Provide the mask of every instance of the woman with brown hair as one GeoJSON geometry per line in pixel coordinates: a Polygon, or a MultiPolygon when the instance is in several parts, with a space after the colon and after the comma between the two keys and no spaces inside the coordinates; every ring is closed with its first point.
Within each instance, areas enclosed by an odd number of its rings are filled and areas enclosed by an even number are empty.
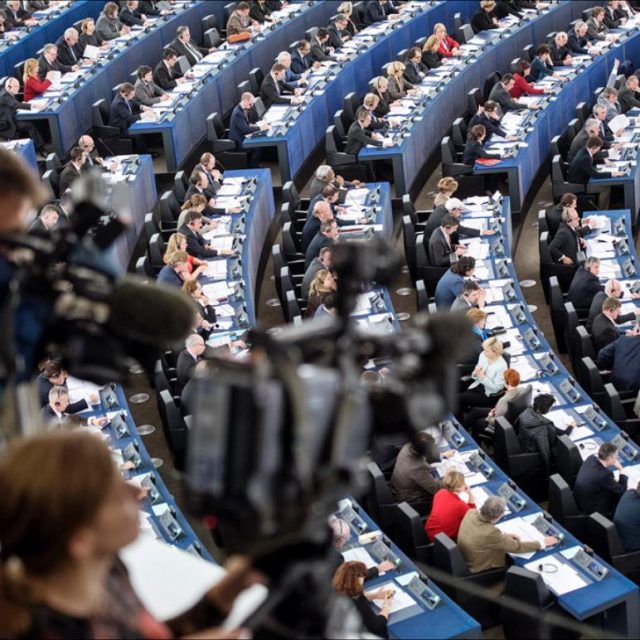
{"type": "Polygon", "coordinates": [[[434,209],[443,205],[450,199],[457,190],[459,185],[456,179],[452,177],[444,177],[438,181],[437,186],[438,192],[435,197],[434,202],[434,209]]]}
{"type": "Polygon", "coordinates": [[[202,287],[196,278],[185,281],[182,287],[182,292],[190,296],[198,306],[199,312],[206,321],[212,324],[216,322],[217,317],[215,309],[208,298],[204,293],[202,287]]]}
{"type": "MultiPolygon", "coordinates": [[[[171,255],[178,251],[186,253],[187,242],[185,236],[179,233],[174,233],[169,238],[163,258],[164,263],[167,264],[171,255]]],[[[188,268],[192,279],[195,279],[205,271],[207,267],[207,262],[190,255],[188,255],[188,268]]]]}
{"type": "Polygon", "coordinates": [[[338,592],[352,599],[362,618],[363,623],[367,630],[374,634],[383,638],[388,638],[387,625],[394,591],[390,589],[379,589],[375,591],[365,593],[363,586],[367,573],[367,569],[364,563],[356,561],[349,561],[340,565],[333,577],[333,588],[338,592]],[[371,607],[371,600],[382,600],[383,604],[379,614],[375,614],[371,607]]]}
{"type": "Polygon", "coordinates": [[[337,284],[333,273],[327,269],[320,269],[316,274],[310,285],[308,301],[305,317],[310,318],[314,317],[316,311],[324,301],[329,294],[337,292],[337,284]]]}
{"type": "Polygon", "coordinates": [[[115,638],[169,638],[205,630],[217,625],[226,617],[237,594],[261,578],[241,559],[230,562],[227,575],[190,610],[164,623],[152,618],[134,591],[125,566],[117,557],[120,550],[134,541],[139,533],[139,488],[127,483],[119,473],[105,444],[94,435],[76,432],[58,431],[13,443],[0,461],[0,638],[115,638]]]}

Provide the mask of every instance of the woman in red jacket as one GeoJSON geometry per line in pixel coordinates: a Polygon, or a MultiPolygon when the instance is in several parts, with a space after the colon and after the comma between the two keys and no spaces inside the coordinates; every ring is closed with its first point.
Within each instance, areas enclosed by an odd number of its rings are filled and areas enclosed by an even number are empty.
{"type": "Polygon", "coordinates": [[[447,34],[446,26],[441,23],[437,23],[434,28],[434,35],[438,38],[439,42],[438,54],[439,54],[443,57],[449,57],[462,55],[459,49],[459,43],[457,42],[447,34]]]}
{"type": "Polygon", "coordinates": [[[520,98],[523,94],[537,95],[541,95],[545,93],[544,90],[536,88],[528,82],[528,70],[531,66],[528,60],[520,59],[516,65],[516,70],[513,76],[515,83],[511,90],[509,92],[512,98],[516,99],[520,98]]]}
{"type": "Polygon", "coordinates": [[[24,93],[24,101],[28,102],[45,92],[51,85],[51,81],[47,78],[40,80],[38,73],[38,60],[31,58],[25,62],[23,71],[24,93]]]}
{"type": "Polygon", "coordinates": [[[433,499],[432,508],[425,525],[425,530],[431,542],[440,533],[446,533],[453,541],[457,538],[459,527],[468,510],[475,508],[471,490],[466,483],[462,473],[451,469],[445,475],[442,481],[441,489],[437,491],[433,499]]]}

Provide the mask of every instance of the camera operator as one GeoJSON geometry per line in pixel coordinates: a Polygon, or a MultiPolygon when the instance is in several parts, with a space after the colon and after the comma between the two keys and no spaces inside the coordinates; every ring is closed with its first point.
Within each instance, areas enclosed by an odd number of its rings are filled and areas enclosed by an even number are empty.
{"type": "Polygon", "coordinates": [[[171,620],[160,622],[147,612],[134,590],[125,567],[117,553],[135,540],[139,532],[139,488],[126,483],[116,468],[106,445],[93,435],[75,432],[58,431],[14,442],[0,461],[0,638],[169,638],[185,636],[213,638],[247,638],[245,630],[226,631],[217,627],[229,613],[238,594],[263,579],[242,557],[228,560],[226,575],[206,593],[195,606],[171,620]]]}

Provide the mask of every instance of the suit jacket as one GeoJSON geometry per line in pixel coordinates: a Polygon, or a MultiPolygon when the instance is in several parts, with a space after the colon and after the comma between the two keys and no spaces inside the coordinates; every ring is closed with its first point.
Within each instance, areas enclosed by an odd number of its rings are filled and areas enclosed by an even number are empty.
{"type": "Polygon", "coordinates": [[[77,46],[83,55],[87,46],[89,45],[97,47],[102,46],[103,42],[98,36],[95,32],[90,35],[82,33],[80,34],[77,46]]]}
{"type": "Polygon", "coordinates": [[[160,15],[161,9],[157,5],[159,4],[154,0],[139,0],[138,9],[139,12],[147,16],[155,16],[160,15]]]}
{"type": "MultiPolygon", "coordinates": [[[[586,143],[589,137],[589,135],[583,127],[576,135],[572,141],[567,155],[567,159],[570,164],[575,157],[578,152],[582,149],[586,148],[586,143]]],[[[611,147],[611,143],[603,139],[603,149],[608,149],[611,147]]]]}
{"type": "Polygon", "coordinates": [[[339,30],[336,25],[333,23],[328,26],[327,30],[329,34],[329,45],[335,49],[341,48],[344,44],[344,37],[350,35],[347,29],[343,30],[339,30]]]}
{"type": "MultiPolygon", "coordinates": [[[[596,317],[602,312],[602,307],[607,297],[606,293],[604,291],[600,291],[593,298],[589,311],[586,327],[588,332],[592,333],[592,327],[596,317]]],[[[618,316],[615,324],[622,324],[634,321],[636,318],[635,312],[628,313],[618,316]]]]}
{"type": "Polygon", "coordinates": [[[112,40],[118,37],[122,29],[123,25],[118,18],[114,19],[107,17],[103,12],[98,18],[95,24],[96,28],[96,34],[100,40],[104,42],[112,40]]]}
{"type": "Polygon", "coordinates": [[[457,261],[450,259],[453,255],[455,259],[455,251],[453,245],[448,239],[440,226],[430,237],[428,247],[428,251],[429,261],[432,266],[443,267],[450,267],[451,263],[457,261]]]}
{"type": "Polygon", "coordinates": [[[365,147],[370,144],[381,147],[383,143],[379,140],[372,139],[372,134],[361,126],[358,121],[354,121],[349,128],[347,138],[345,145],[344,151],[349,154],[357,155],[363,147],[365,147]]]}
{"type": "Polygon", "coordinates": [[[304,275],[301,285],[301,294],[302,298],[306,300],[308,298],[310,285],[317,272],[321,269],[325,268],[321,261],[319,256],[315,256],[306,269],[304,275]]]}
{"type": "Polygon", "coordinates": [[[622,20],[621,16],[616,11],[611,9],[608,5],[604,7],[604,18],[603,22],[608,29],[612,29],[616,28],[621,25],[622,20]]]}
{"type": "Polygon", "coordinates": [[[566,223],[562,222],[559,227],[557,232],[553,239],[549,244],[549,251],[553,260],[558,263],[562,257],[570,257],[574,264],[577,264],[579,246],[577,233],[566,223]]]}
{"type": "Polygon", "coordinates": [[[363,18],[364,25],[369,26],[377,22],[387,20],[387,14],[382,4],[377,0],[372,0],[367,2],[363,18]]]}
{"type": "Polygon", "coordinates": [[[160,102],[164,93],[163,89],[156,84],[153,80],[149,83],[145,83],[142,79],[138,78],[135,83],[135,99],[141,104],[147,106],[151,106],[160,102]]]}
{"type": "Polygon", "coordinates": [[[489,141],[492,136],[495,135],[506,137],[507,133],[500,127],[500,122],[488,116],[484,113],[478,114],[476,112],[469,122],[468,127],[469,131],[476,125],[480,124],[484,126],[486,131],[486,137],[485,141],[489,141]]]}
{"type": "MultiPolygon", "coordinates": [[[[320,231],[321,224],[320,220],[310,215],[306,220],[301,235],[301,245],[302,251],[306,251],[309,245],[314,238],[320,231]]],[[[335,219],[339,227],[346,226],[354,223],[336,218],[335,219]]]]}
{"type": "Polygon", "coordinates": [[[506,553],[527,553],[536,551],[540,549],[540,543],[531,541],[522,541],[506,536],[494,525],[484,519],[477,509],[471,509],[466,514],[461,523],[458,533],[457,544],[471,573],[475,574],[492,569],[506,567],[507,563],[506,553]]]}
{"type": "Polygon", "coordinates": [[[529,70],[530,82],[536,82],[543,79],[549,75],[553,74],[553,67],[544,62],[540,57],[536,56],[533,60],[529,70]]]}
{"type": "MultiPolygon", "coordinates": [[[[431,236],[441,225],[442,220],[447,213],[446,205],[442,205],[434,209],[427,219],[423,233],[425,248],[428,252],[428,243],[431,236]]],[[[460,224],[456,232],[451,235],[451,242],[454,246],[459,243],[459,237],[480,237],[480,230],[460,224]]]]}
{"type": "Polygon", "coordinates": [[[261,24],[265,22],[267,17],[272,13],[268,6],[266,2],[262,3],[255,0],[250,2],[250,11],[249,15],[251,19],[261,24]]]}
{"type": "Polygon", "coordinates": [[[217,256],[218,254],[216,250],[207,248],[207,242],[200,234],[193,232],[188,226],[184,225],[178,229],[179,233],[185,236],[187,242],[187,246],[186,250],[188,254],[200,259],[204,259],[217,256]]]}
{"type": "Polygon", "coordinates": [[[591,326],[591,334],[597,351],[599,351],[619,338],[620,336],[615,322],[614,322],[602,312],[596,316],[591,326]]]}
{"type": "Polygon", "coordinates": [[[230,16],[226,26],[226,32],[227,36],[234,35],[239,33],[246,32],[251,33],[251,24],[243,23],[243,19],[235,10],[230,16]]]}
{"type": "Polygon", "coordinates": [[[21,6],[15,14],[6,6],[3,11],[5,16],[5,21],[6,29],[12,29],[17,27],[21,27],[24,25],[24,21],[30,18],[31,14],[27,11],[25,11],[21,6]]]}
{"type": "Polygon", "coordinates": [[[398,81],[395,77],[388,77],[388,92],[391,102],[403,98],[407,95],[407,91],[415,87],[413,84],[405,80],[404,80],[402,89],[398,81]]]}
{"type": "Polygon", "coordinates": [[[334,59],[329,52],[327,48],[327,44],[321,44],[316,35],[311,40],[310,55],[313,61],[321,61],[330,60],[334,59]]]}
{"type": "Polygon", "coordinates": [[[122,24],[130,26],[140,26],[144,24],[144,22],[141,17],[142,13],[139,9],[132,11],[125,5],[122,9],[119,14],[119,19],[122,24]]]}
{"type": "Polygon", "coordinates": [[[592,40],[605,40],[608,29],[605,23],[597,23],[594,18],[590,17],[586,22],[588,28],[587,33],[588,37],[592,40]]]}
{"type": "Polygon", "coordinates": [[[122,136],[127,136],[129,126],[140,119],[140,104],[134,100],[130,102],[126,100],[118,93],[111,103],[108,126],[118,127],[122,136]]]}
{"type": "Polygon", "coordinates": [[[185,56],[191,66],[195,65],[200,60],[209,53],[208,49],[198,46],[196,42],[192,39],[188,42],[192,49],[200,54],[199,58],[180,40],[177,38],[171,42],[170,46],[177,52],[179,56],[185,56]]]}
{"type": "Polygon", "coordinates": [[[162,267],[162,268],[157,277],[156,281],[158,284],[162,284],[182,288],[184,282],[178,274],[172,267],[166,265],[162,267]]]}
{"type": "Polygon", "coordinates": [[[554,43],[550,45],[551,51],[551,55],[554,65],[563,65],[565,59],[568,55],[572,55],[571,49],[566,45],[559,47],[554,43]]]}
{"type": "MultiPolygon", "coordinates": [[[[41,373],[36,380],[38,395],[41,408],[48,404],[48,395],[50,390],[53,386],[51,382],[41,373]]],[[[89,407],[85,399],[69,404],[65,413],[70,414],[74,414],[89,408],[89,407]]],[[[66,388],[67,386],[66,380],[63,386],[66,388]]]]}
{"type": "Polygon", "coordinates": [[[420,73],[425,74],[429,71],[421,62],[416,64],[408,60],[405,63],[405,67],[404,76],[406,80],[410,83],[414,85],[421,84],[423,77],[420,76],[420,73]]]}
{"type": "Polygon", "coordinates": [[[313,259],[319,256],[320,250],[326,246],[334,245],[335,243],[332,239],[324,235],[320,232],[318,232],[309,245],[305,254],[305,270],[309,268],[313,259]]]}
{"type": "Polygon", "coordinates": [[[599,352],[597,363],[599,370],[612,370],[612,382],[617,390],[630,390],[636,392],[640,389],[640,338],[633,336],[624,335],[608,345],[599,352]]]}
{"type": "Polygon", "coordinates": [[[625,552],[629,553],[640,550],[640,496],[635,487],[626,491],[622,496],[619,501],[614,514],[613,521],[620,537],[625,552]]]}
{"type": "Polygon", "coordinates": [[[579,268],[576,272],[569,288],[568,293],[568,300],[573,303],[575,309],[589,309],[594,296],[599,292],[604,290],[598,277],[591,273],[585,268],[579,268]]]}
{"type": "Polygon", "coordinates": [[[291,55],[292,62],[291,63],[291,70],[297,74],[301,74],[311,68],[313,61],[310,55],[306,56],[302,56],[297,48],[291,55]]]}
{"type": "Polygon", "coordinates": [[[584,38],[578,37],[576,33],[572,30],[568,37],[568,47],[573,54],[588,54],[588,47],[589,41],[585,36],[584,38]]]}
{"type": "Polygon", "coordinates": [[[621,106],[622,113],[625,113],[630,110],[634,108],[640,108],[640,97],[638,93],[633,91],[625,85],[623,85],[618,94],[618,101],[621,106]]]}
{"type": "Polygon", "coordinates": [[[601,173],[595,170],[594,160],[586,147],[577,152],[570,164],[568,172],[568,181],[571,183],[586,185],[592,177],[611,177],[611,172],[605,172],[601,173]]]}
{"type": "Polygon", "coordinates": [[[282,82],[277,82],[269,72],[264,78],[260,88],[260,92],[265,108],[268,109],[273,104],[291,104],[291,96],[284,95],[284,92],[290,90],[290,86],[287,84],[285,89],[282,82]]]}
{"type": "Polygon", "coordinates": [[[439,55],[430,51],[423,51],[421,57],[424,67],[430,70],[436,68],[441,67],[443,63],[439,55]]]}
{"type": "Polygon", "coordinates": [[[28,103],[23,103],[17,100],[17,98],[4,89],[0,93],[0,138],[11,140],[15,138],[17,130],[16,113],[18,109],[25,109],[30,110],[32,106],[28,103]]]}
{"type": "Polygon", "coordinates": [[[492,89],[490,93],[489,100],[496,102],[501,106],[503,112],[505,113],[510,110],[517,110],[527,108],[525,104],[515,101],[510,95],[501,82],[497,82],[492,89]]]}
{"type": "Polygon", "coordinates": [[[450,308],[453,303],[462,292],[464,284],[464,277],[455,273],[449,269],[440,279],[437,284],[435,292],[435,300],[438,311],[446,310],[450,308]]]}
{"type": "Polygon", "coordinates": [[[574,486],[574,495],[577,505],[582,512],[589,515],[597,511],[603,515],[608,516],[613,512],[621,495],[626,491],[628,478],[625,474],[621,473],[617,482],[612,471],[601,464],[596,455],[592,453],[583,463],[578,473],[574,486]]]}
{"type": "Polygon", "coordinates": [[[162,90],[169,91],[173,89],[177,86],[177,79],[182,77],[182,73],[178,70],[177,65],[170,69],[164,61],[160,61],[153,70],[153,80],[162,90]]]}
{"type": "Polygon", "coordinates": [[[410,444],[405,444],[401,449],[398,455],[391,479],[391,491],[397,502],[426,503],[429,511],[433,497],[440,488],[440,482],[432,475],[432,468],[426,459],[413,453],[410,444]]]}
{"type": "Polygon", "coordinates": [[[239,103],[234,109],[231,116],[228,135],[229,139],[234,140],[237,146],[241,147],[245,137],[249,134],[260,130],[260,127],[250,122],[248,114],[239,103]]]}
{"type": "MultiPolygon", "coordinates": [[[[220,179],[220,181],[216,180],[211,173],[210,173],[204,168],[202,164],[198,164],[194,167],[194,171],[200,171],[206,175],[209,183],[208,190],[215,196],[221,187],[221,182],[224,178],[223,175],[220,179]]],[[[216,168],[222,173],[224,168],[216,162],[216,168]]]]}
{"type": "Polygon", "coordinates": [[[181,392],[194,374],[197,361],[189,351],[185,349],[178,355],[176,366],[178,389],[181,392]]]}
{"type": "Polygon", "coordinates": [[[59,191],[60,195],[66,192],[68,188],[70,188],[72,184],[81,174],[81,173],[71,161],[66,164],[66,165],[60,175],[60,182],[59,191]]]}
{"type": "Polygon", "coordinates": [[[69,67],[70,68],[82,62],[82,55],[83,49],[78,40],[78,43],[72,47],[61,36],[55,44],[58,48],[57,57],[57,61],[61,64],[69,67]]]}
{"type": "Polygon", "coordinates": [[[495,16],[493,12],[487,12],[483,9],[479,9],[472,15],[471,23],[474,33],[478,33],[485,30],[495,29],[496,27],[492,20],[495,16]]]}
{"type": "MultiPolygon", "coordinates": [[[[60,417],[54,411],[49,404],[48,404],[41,409],[41,414],[43,421],[45,425],[50,427],[60,425],[68,418],[72,415],[68,408],[62,413],[60,417]]],[[[86,424],[86,420],[82,420],[82,424],[86,424]]]]}
{"type": "Polygon", "coordinates": [[[473,166],[478,158],[483,158],[492,157],[485,150],[481,142],[473,138],[469,137],[466,141],[463,156],[463,163],[467,165],[473,166]]]}
{"type": "Polygon", "coordinates": [[[601,93],[597,100],[597,105],[605,106],[606,110],[606,121],[607,123],[612,119],[621,113],[621,105],[617,99],[616,102],[612,103],[606,100],[603,94],[601,93]]]}
{"type": "Polygon", "coordinates": [[[67,66],[57,59],[51,64],[41,55],[38,59],[38,74],[41,80],[45,78],[47,73],[50,71],[59,71],[63,74],[71,71],[71,66],[67,66]]]}

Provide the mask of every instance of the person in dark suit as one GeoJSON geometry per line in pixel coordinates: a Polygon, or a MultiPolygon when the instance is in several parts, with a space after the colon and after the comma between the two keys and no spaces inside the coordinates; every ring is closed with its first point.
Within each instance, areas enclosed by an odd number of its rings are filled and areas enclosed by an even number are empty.
{"type": "Polygon", "coordinates": [[[636,108],[640,108],[640,102],[639,81],[637,76],[632,75],[627,78],[624,86],[619,91],[618,96],[618,100],[621,106],[622,114],[626,113],[630,110],[636,108]]]}
{"type": "Polygon", "coordinates": [[[428,251],[429,261],[432,266],[443,267],[450,267],[452,263],[456,262],[466,251],[465,247],[454,245],[451,241],[451,235],[457,231],[459,224],[458,220],[453,216],[448,214],[443,217],[441,225],[431,236],[429,240],[428,251]]]}
{"type": "Polygon", "coordinates": [[[483,143],[486,137],[486,128],[482,125],[475,125],[468,133],[467,142],[466,140],[463,156],[463,163],[468,165],[473,166],[478,158],[488,158],[493,157],[483,148],[483,143]]]}
{"type": "Polygon", "coordinates": [[[313,61],[322,62],[328,60],[335,60],[335,57],[333,56],[334,50],[329,44],[329,32],[323,28],[319,28],[315,36],[312,37],[310,43],[311,47],[309,52],[313,61]]]}
{"type": "Polygon", "coordinates": [[[343,14],[339,14],[332,23],[328,26],[327,30],[329,37],[329,45],[335,49],[339,49],[352,37],[348,29],[348,18],[343,14]]]}
{"type": "Polygon", "coordinates": [[[150,107],[163,101],[169,98],[168,94],[159,86],[153,80],[153,73],[151,67],[142,64],[138,69],[137,74],[137,79],[134,86],[135,94],[135,99],[141,104],[150,107]]]}
{"type": "Polygon", "coordinates": [[[568,193],[563,195],[559,203],[546,212],[546,219],[549,231],[549,240],[553,239],[562,221],[562,213],[566,208],[577,209],[577,198],[574,194],[568,193]]]}
{"type": "Polygon", "coordinates": [[[493,87],[488,98],[499,105],[504,113],[511,110],[532,109],[538,108],[538,105],[528,105],[524,103],[518,102],[511,97],[510,92],[515,84],[515,79],[511,73],[505,73],[500,80],[493,87]]]}
{"type": "Polygon", "coordinates": [[[213,154],[209,152],[205,152],[200,158],[198,164],[194,167],[194,171],[199,171],[204,174],[207,179],[208,187],[207,187],[215,196],[222,185],[224,167],[218,162],[213,154]]]}
{"type": "Polygon", "coordinates": [[[179,56],[185,56],[191,66],[193,66],[212,51],[215,51],[215,47],[208,49],[203,47],[199,47],[195,41],[191,39],[190,30],[188,26],[180,26],[177,30],[175,39],[171,42],[170,47],[174,49],[179,56]]]}
{"type": "Polygon", "coordinates": [[[264,105],[267,109],[273,104],[288,104],[295,105],[299,103],[300,90],[284,82],[285,68],[283,65],[275,63],[272,67],[269,73],[264,78],[260,88],[260,92],[264,105]]]}
{"type": "Polygon", "coordinates": [[[332,218],[322,223],[319,231],[309,245],[305,254],[305,271],[309,267],[314,258],[318,257],[322,248],[328,246],[334,245],[337,241],[339,233],[338,229],[338,225],[335,219],[332,218]]]}
{"type": "Polygon", "coordinates": [[[86,172],[97,167],[107,170],[107,167],[103,166],[104,162],[103,158],[98,155],[96,151],[96,147],[94,139],[88,135],[84,135],[79,138],[77,146],[81,148],[85,155],[85,161],[82,167],[82,171],[86,172]]]}
{"type": "Polygon", "coordinates": [[[563,31],[558,31],[550,47],[551,53],[551,60],[554,65],[565,66],[571,65],[572,59],[572,54],[568,44],[568,37],[567,33],[563,31]]]}
{"type": "MultiPolygon", "coordinates": [[[[617,298],[607,297],[602,305],[602,312],[595,317],[589,329],[597,351],[599,351],[618,339],[621,335],[618,329],[618,324],[621,324],[621,301],[617,298]]],[[[635,313],[631,313],[623,316],[629,320],[633,320],[637,317],[635,313]]],[[[638,330],[636,326],[635,328],[627,332],[626,335],[638,335],[638,330]]]]}
{"type": "Polygon", "coordinates": [[[428,243],[433,233],[440,227],[445,216],[448,215],[453,216],[458,222],[458,228],[451,236],[450,240],[454,246],[458,244],[460,237],[475,237],[492,235],[496,232],[492,230],[487,230],[481,231],[473,227],[464,226],[460,221],[464,204],[457,198],[449,198],[444,204],[434,209],[427,219],[425,224],[423,236],[425,248],[428,252],[428,243]]]}
{"type": "Polygon", "coordinates": [[[500,119],[498,114],[497,105],[495,102],[488,100],[478,112],[474,114],[469,122],[468,128],[471,129],[477,125],[481,125],[485,127],[486,136],[485,141],[489,141],[494,134],[509,139],[515,138],[507,134],[500,126],[500,119]]]}
{"type": "Polygon", "coordinates": [[[613,517],[613,521],[618,532],[623,548],[626,553],[631,553],[640,550],[640,482],[636,487],[628,489],[622,496],[619,501],[613,517]]]}
{"type": "Polygon", "coordinates": [[[395,19],[391,17],[398,14],[398,10],[389,3],[388,0],[369,0],[366,4],[363,20],[365,26],[369,26],[378,22],[384,21],[388,19],[395,19]]]}
{"type": "Polygon", "coordinates": [[[159,284],[163,284],[181,289],[185,280],[190,277],[189,264],[189,257],[187,253],[183,251],[177,251],[166,258],[166,263],[162,268],[157,277],[156,282],[159,284]]]}
{"type": "Polygon", "coordinates": [[[612,371],[611,380],[618,391],[630,391],[637,392],[640,388],[640,335],[623,335],[602,349],[598,354],[597,363],[599,370],[612,371]]]}
{"type": "Polygon", "coordinates": [[[161,15],[162,11],[160,5],[161,3],[156,0],[140,0],[138,6],[139,11],[146,16],[156,16],[161,15]]]}
{"type": "MultiPolygon", "coordinates": [[[[48,401],[41,411],[41,415],[45,425],[49,428],[54,428],[61,425],[66,422],[69,418],[73,417],[73,413],[69,410],[70,406],[69,396],[69,392],[66,386],[52,386],[48,394],[48,401]]],[[[106,424],[109,419],[105,416],[101,417],[92,417],[87,420],[75,418],[83,426],[102,426],[106,424]]]]}
{"type": "Polygon", "coordinates": [[[201,358],[205,350],[205,342],[201,336],[195,333],[187,338],[185,342],[185,348],[178,356],[176,366],[176,370],[178,391],[181,392],[185,386],[193,376],[195,372],[196,365],[201,358]]]}
{"type": "Polygon", "coordinates": [[[359,108],[357,114],[356,121],[353,122],[349,128],[345,145],[344,151],[349,154],[357,155],[364,146],[373,145],[377,147],[382,147],[386,145],[384,141],[379,139],[378,134],[370,132],[368,129],[371,124],[371,114],[365,108],[359,108]]]}
{"type": "Polygon", "coordinates": [[[68,72],[77,70],[79,65],[68,66],[60,62],[57,58],[58,50],[56,45],[51,43],[44,46],[42,55],[38,59],[38,65],[39,69],[38,73],[41,80],[44,80],[50,71],[58,71],[64,74],[68,72]]]}
{"type": "Polygon", "coordinates": [[[494,11],[496,4],[493,0],[481,0],[480,7],[473,15],[470,23],[475,34],[487,30],[499,28],[499,23],[494,11]]]}
{"type": "Polygon", "coordinates": [[[82,60],[82,49],[79,43],[79,36],[78,32],[75,28],[71,27],[66,29],[62,37],[58,39],[56,43],[57,49],[57,59],[59,63],[70,68],[80,64],[82,60]]]}
{"type": "MultiPolygon", "coordinates": [[[[571,183],[587,186],[591,178],[603,178],[618,177],[625,174],[618,171],[606,172],[598,172],[595,167],[594,157],[601,151],[603,144],[601,137],[592,137],[587,140],[585,148],[577,152],[569,167],[567,179],[571,183]]],[[[608,209],[610,198],[610,187],[606,186],[598,186],[590,185],[589,193],[598,193],[598,207],[602,210],[608,209]]]]}
{"type": "Polygon", "coordinates": [[[441,311],[449,309],[457,297],[462,294],[465,282],[465,278],[472,278],[475,268],[475,259],[470,256],[461,256],[440,279],[437,284],[435,292],[435,300],[438,311],[441,311]]]}
{"type": "Polygon", "coordinates": [[[622,494],[626,491],[628,478],[623,472],[623,468],[618,459],[618,451],[616,446],[610,442],[605,442],[600,447],[597,454],[590,455],[583,463],[578,473],[574,486],[574,496],[579,509],[585,514],[589,515],[596,512],[608,517],[612,514],[622,494]],[[610,468],[613,466],[620,472],[618,481],[615,480],[614,475],[610,468]]]}
{"type": "Polygon", "coordinates": [[[604,8],[604,14],[603,21],[608,29],[615,29],[626,23],[626,18],[624,14],[618,13],[618,4],[617,0],[609,1],[604,8]]]}
{"type": "MultiPolygon", "coordinates": [[[[39,365],[40,373],[36,380],[39,403],[42,408],[49,403],[49,391],[55,386],[67,388],[67,384],[68,372],[62,368],[59,360],[53,357],[49,357],[39,365]]],[[[85,399],[69,404],[66,408],[66,413],[71,414],[77,413],[90,408],[90,406],[85,399]]],[[[96,404],[100,401],[97,394],[93,393],[89,396],[89,400],[92,404],[96,404]]]]}
{"type": "Polygon", "coordinates": [[[592,256],[586,260],[583,266],[576,271],[568,291],[567,297],[569,302],[571,302],[578,311],[586,311],[589,309],[594,296],[599,292],[604,290],[599,278],[600,264],[599,258],[592,256]]]}
{"type": "Polygon", "coordinates": [[[566,265],[577,265],[579,260],[579,254],[582,250],[582,246],[585,242],[578,235],[576,230],[579,222],[579,217],[576,211],[568,209],[562,212],[562,221],[555,236],[549,244],[549,251],[553,260],[566,265]]]}
{"type": "MultiPolygon", "coordinates": [[[[245,92],[241,97],[240,103],[233,110],[230,120],[228,138],[232,140],[236,143],[237,148],[242,148],[243,143],[246,136],[259,131],[270,127],[269,123],[260,124],[251,122],[250,113],[253,108],[255,99],[251,93],[245,92]]],[[[249,163],[250,167],[257,167],[259,163],[260,153],[260,149],[253,149],[249,155],[249,163]]]]}
{"type": "MultiPolygon", "coordinates": [[[[600,122],[595,118],[588,118],[585,122],[583,128],[576,134],[571,143],[567,156],[567,160],[570,164],[580,150],[586,148],[587,140],[591,137],[595,137],[599,136],[600,130],[600,122]]],[[[612,143],[603,139],[603,149],[605,150],[611,148],[612,143]]],[[[602,154],[598,154],[595,159],[599,159],[602,154]]]]}
{"type": "Polygon", "coordinates": [[[233,251],[221,251],[220,253],[209,244],[202,236],[199,232],[202,227],[202,213],[192,210],[187,212],[183,226],[178,229],[178,233],[184,235],[187,241],[187,253],[199,259],[203,259],[215,257],[219,255],[231,255],[233,251]]]}
{"type": "Polygon", "coordinates": [[[421,62],[426,70],[436,69],[442,66],[442,58],[439,53],[440,45],[440,41],[437,36],[433,35],[428,37],[423,46],[421,54],[421,62]]]}
{"type": "Polygon", "coordinates": [[[152,109],[135,101],[135,89],[133,85],[129,83],[123,83],[111,104],[108,124],[119,129],[121,136],[127,136],[129,126],[141,119],[141,112],[152,109]]]}
{"type": "MultiPolygon", "coordinates": [[[[607,298],[614,298],[618,300],[623,299],[624,295],[623,289],[620,281],[613,279],[609,279],[605,285],[604,291],[600,292],[594,296],[592,303],[589,309],[586,325],[587,331],[591,332],[592,325],[596,317],[602,312],[604,303],[607,298]]],[[[620,315],[616,318],[616,324],[622,324],[634,321],[640,321],[640,310],[637,312],[632,312],[620,315]]],[[[630,299],[636,299],[640,298],[640,294],[630,293],[630,299]]]]}
{"type": "Polygon", "coordinates": [[[303,39],[298,44],[291,57],[291,71],[297,74],[302,74],[319,65],[313,61],[311,57],[311,48],[309,42],[303,39]]]}
{"type": "Polygon", "coordinates": [[[265,0],[253,0],[248,4],[250,5],[249,16],[253,21],[263,24],[266,22],[272,22],[273,18],[271,15],[271,10],[265,0]]]}
{"type": "Polygon", "coordinates": [[[28,229],[28,233],[43,236],[47,236],[55,229],[59,219],[59,213],[57,209],[54,205],[46,205],[42,210],[37,218],[33,222],[28,229]]]}
{"type": "Polygon", "coordinates": [[[420,84],[428,71],[427,67],[422,62],[422,57],[420,47],[411,47],[407,53],[404,62],[405,66],[404,75],[407,81],[415,85],[420,84]]]}
{"type": "MultiPolygon", "coordinates": [[[[613,143],[614,139],[614,133],[609,126],[607,120],[607,109],[605,105],[597,104],[593,108],[593,118],[597,121],[599,129],[598,131],[598,135],[603,141],[603,143],[613,143]]],[[[623,131],[617,131],[615,135],[620,135],[623,131]]]]}
{"type": "Polygon", "coordinates": [[[130,27],[137,26],[144,26],[146,23],[146,16],[139,8],[139,4],[138,0],[127,0],[127,1],[123,9],[121,10],[119,18],[122,23],[130,27]]]}
{"type": "Polygon", "coordinates": [[[35,24],[36,21],[32,18],[31,14],[22,7],[19,0],[9,0],[6,4],[4,11],[5,21],[7,29],[14,29],[35,24]]]}
{"type": "Polygon", "coordinates": [[[220,186],[219,183],[210,184],[206,174],[195,167],[189,179],[189,186],[185,194],[185,200],[188,200],[197,194],[201,195],[205,198],[206,204],[202,212],[205,217],[210,219],[222,214],[226,213],[226,210],[215,206],[215,195],[220,186]]]}
{"type": "Polygon", "coordinates": [[[60,182],[59,191],[61,195],[67,191],[72,185],[75,180],[81,175],[83,166],[86,160],[84,151],[78,146],[71,148],[70,155],[70,160],[65,166],[60,175],[60,182]]]}
{"type": "Polygon", "coordinates": [[[20,85],[17,79],[13,77],[10,77],[4,81],[4,87],[0,94],[0,140],[12,140],[21,137],[30,137],[34,142],[35,146],[38,151],[44,150],[44,140],[33,123],[29,122],[18,122],[16,117],[18,109],[22,109],[31,110],[32,104],[18,101],[16,97],[20,90],[20,85]]]}
{"type": "Polygon", "coordinates": [[[354,224],[350,221],[342,220],[335,218],[331,205],[325,200],[321,199],[314,204],[312,213],[307,219],[303,227],[300,241],[302,252],[306,251],[308,247],[320,230],[322,223],[328,220],[335,219],[339,227],[354,224]]]}
{"type": "Polygon", "coordinates": [[[532,61],[529,71],[530,82],[537,82],[549,76],[554,76],[554,71],[550,47],[545,44],[537,46],[535,58],[532,61]]]}
{"type": "Polygon", "coordinates": [[[588,27],[585,21],[578,21],[569,35],[567,44],[573,55],[583,55],[590,54],[595,52],[591,45],[589,38],[587,38],[588,27]]]}
{"type": "Polygon", "coordinates": [[[176,51],[168,46],[163,52],[162,59],[155,67],[153,73],[153,79],[156,84],[165,91],[169,91],[173,89],[178,85],[186,81],[182,74],[176,66],[178,56],[176,51]]]}

